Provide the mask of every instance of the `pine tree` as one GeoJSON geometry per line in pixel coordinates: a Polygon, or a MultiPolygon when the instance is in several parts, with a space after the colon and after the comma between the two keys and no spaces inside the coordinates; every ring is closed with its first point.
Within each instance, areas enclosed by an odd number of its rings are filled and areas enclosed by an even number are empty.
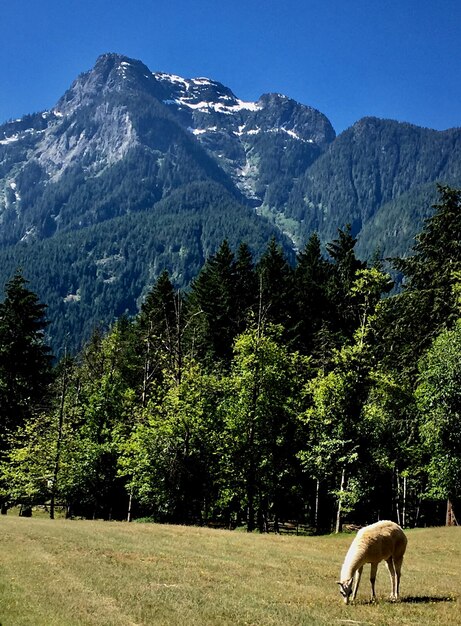
{"type": "Polygon", "coordinates": [[[182,336],[183,332],[183,299],[180,293],[175,293],[174,288],[166,269],[159,277],[155,285],[144,301],[138,319],[138,327],[142,346],[143,362],[143,372],[142,395],[143,405],[147,402],[149,385],[155,380],[160,380],[166,370],[179,381],[181,375],[183,356],[182,336]]]}
{"type": "Polygon", "coordinates": [[[437,186],[441,197],[439,204],[434,205],[435,213],[426,221],[424,229],[417,237],[412,256],[405,259],[396,259],[394,263],[397,269],[405,275],[406,279],[405,289],[409,291],[431,291],[432,310],[431,315],[432,323],[441,324],[457,316],[453,285],[459,281],[459,274],[461,270],[461,190],[452,189],[446,186],[437,186]]]}
{"type": "Polygon", "coordinates": [[[402,292],[384,302],[380,310],[380,316],[377,329],[379,333],[383,355],[388,365],[393,369],[413,377],[416,373],[417,362],[436,336],[445,328],[451,328],[459,313],[457,298],[457,287],[461,281],[461,191],[439,185],[440,203],[434,206],[435,212],[426,222],[422,232],[417,236],[412,255],[407,258],[393,260],[393,266],[405,276],[402,292]]]}
{"type": "Polygon", "coordinates": [[[333,262],[329,290],[329,298],[333,307],[333,315],[335,330],[341,333],[347,338],[351,338],[358,323],[358,316],[354,308],[351,296],[351,289],[355,279],[357,271],[366,267],[366,263],[361,262],[355,255],[355,246],[358,240],[353,237],[349,223],[344,229],[338,229],[338,238],[327,245],[327,251],[333,262]]]}
{"type": "Polygon", "coordinates": [[[0,447],[5,448],[7,435],[19,427],[46,401],[51,380],[51,357],[50,350],[45,341],[45,331],[47,324],[45,317],[46,306],[38,301],[37,295],[28,289],[26,280],[19,270],[6,285],[4,302],[0,306],[0,447]]]}
{"type": "Polygon", "coordinates": [[[280,324],[284,327],[288,337],[292,335],[294,322],[293,317],[294,302],[293,271],[286,258],[281,248],[273,237],[267,247],[257,266],[260,282],[260,296],[264,320],[269,323],[280,324]]]}
{"type": "Polygon", "coordinates": [[[308,241],[305,247],[298,255],[298,261],[295,272],[296,327],[297,343],[301,350],[307,354],[311,353],[315,339],[330,315],[330,305],[327,295],[328,280],[331,272],[331,265],[322,257],[320,239],[315,232],[308,241]]]}
{"type": "Polygon", "coordinates": [[[235,257],[229,246],[228,241],[224,240],[216,254],[207,260],[199,275],[193,284],[189,300],[192,307],[201,312],[201,326],[199,330],[200,337],[199,339],[201,355],[208,360],[215,359],[229,361],[232,353],[232,346],[237,327],[238,311],[236,297],[236,268],[235,257]]]}
{"type": "Polygon", "coordinates": [[[251,251],[246,243],[242,243],[239,247],[236,258],[235,267],[235,293],[237,309],[236,324],[237,322],[237,333],[241,333],[246,328],[248,321],[250,312],[255,310],[258,298],[258,282],[256,273],[254,267],[251,251]]]}

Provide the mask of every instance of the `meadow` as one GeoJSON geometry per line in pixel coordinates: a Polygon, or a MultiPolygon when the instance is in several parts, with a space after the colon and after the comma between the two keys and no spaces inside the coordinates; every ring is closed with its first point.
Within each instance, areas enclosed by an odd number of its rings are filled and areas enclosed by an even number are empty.
{"type": "Polygon", "coordinates": [[[400,601],[392,604],[387,598],[390,590],[389,576],[383,563],[378,570],[377,587],[378,603],[369,602],[369,568],[365,568],[356,603],[348,606],[342,602],[335,582],[352,535],[344,534],[319,537],[305,537],[250,534],[203,528],[115,522],[50,520],[41,518],[21,518],[10,515],[0,517],[0,626],[73,626],[80,625],[111,626],[171,625],[336,626],[448,626],[461,624],[459,597],[461,586],[461,528],[416,529],[407,531],[409,542],[403,568],[400,601]]]}

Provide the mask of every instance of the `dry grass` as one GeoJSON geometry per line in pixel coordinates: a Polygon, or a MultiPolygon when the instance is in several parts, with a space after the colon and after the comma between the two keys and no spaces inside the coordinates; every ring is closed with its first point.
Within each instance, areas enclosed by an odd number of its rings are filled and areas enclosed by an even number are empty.
{"type": "Polygon", "coordinates": [[[378,571],[377,589],[379,603],[368,603],[369,585],[366,569],[355,605],[342,604],[335,582],[352,536],[332,536],[319,538],[267,536],[185,527],[17,518],[10,516],[0,518],[0,622],[2,626],[141,625],[238,625],[407,626],[460,626],[461,616],[458,593],[461,588],[461,528],[409,530],[409,545],[402,578],[402,601],[394,604],[386,600],[389,590],[389,578],[382,564],[378,571]]]}

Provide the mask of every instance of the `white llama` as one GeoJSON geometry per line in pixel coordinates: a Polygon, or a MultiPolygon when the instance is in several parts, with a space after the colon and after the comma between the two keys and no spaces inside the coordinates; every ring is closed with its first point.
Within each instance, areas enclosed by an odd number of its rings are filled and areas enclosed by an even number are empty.
{"type": "Polygon", "coordinates": [[[407,539],[401,527],[392,521],[381,521],[362,528],[356,535],[346,555],[341,571],[339,585],[345,603],[348,604],[351,593],[353,601],[356,596],[364,564],[371,563],[370,581],[371,585],[371,599],[375,600],[375,583],[378,564],[385,559],[391,580],[391,600],[397,600],[399,595],[399,586],[403,559],[407,544],[407,539]]]}

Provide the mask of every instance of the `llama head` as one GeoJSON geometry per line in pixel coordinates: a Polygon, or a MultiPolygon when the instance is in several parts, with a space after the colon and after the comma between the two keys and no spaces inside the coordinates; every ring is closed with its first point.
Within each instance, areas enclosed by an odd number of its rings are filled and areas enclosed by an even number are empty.
{"type": "Polygon", "coordinates": [[[339,584],[339,589],[345,603],[348,604],[349,602],[349,598],[352,592],[353,578],[348,579],[350,580],[342,581],[337,581],[338,586],[339,584]]]}

